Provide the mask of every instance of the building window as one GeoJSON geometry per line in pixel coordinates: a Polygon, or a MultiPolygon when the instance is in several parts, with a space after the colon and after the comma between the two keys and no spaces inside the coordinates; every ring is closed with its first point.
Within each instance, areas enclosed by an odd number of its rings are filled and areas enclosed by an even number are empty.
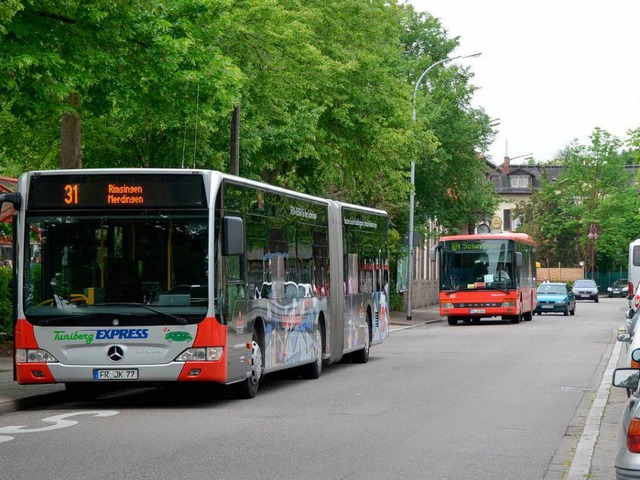
{"type": "Polygon", "coordinates": [[[511,210],[509,209],[505,209],[504,212],[504,219],[503,221],[504,231],[511,231],[511,210]]]}
{"type": "Polygon", "coordinates": [[[524,188],[529,187],[530,183],[530,177],[526,175],[514,175],[509,177],[509,187],[524,188]]]}

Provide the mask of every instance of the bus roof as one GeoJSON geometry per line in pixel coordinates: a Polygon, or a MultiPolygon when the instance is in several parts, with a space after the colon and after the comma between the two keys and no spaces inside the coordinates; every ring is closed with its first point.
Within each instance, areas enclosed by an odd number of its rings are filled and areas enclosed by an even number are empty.
{"type": "Polygon", "coordinates": [[[193,169],[187,168],[182,169],[174,168],[136,168],[124,167],[118,168],[74,169],[52,170],[38,170],[26,172],[21,175],[19,181],[26,183],[27,179],[32,176],[67,175],[98,175],[121,174],[163,174],[174,175],[197,174],[207,177],[216,177],[219,181],[225,179],[243,185],[251,186],[280,194],[325,204],[332,204],[341,209],[346,208],[376,215],[387,217],[388,213],[384,210],[316,196],[272,185],[261,181],[253,180],[227,173],[215,170],[197,168],[193,169]]]}
{"type": "Polygon", "coordinates": [[[486,234],[469,234],[445,236],[439,238],[439,242],[462,240],[513,240],[513,241],[535,245],[535,242],[528,234],[511,232],[502,232],[504,233],[486,234]]]}

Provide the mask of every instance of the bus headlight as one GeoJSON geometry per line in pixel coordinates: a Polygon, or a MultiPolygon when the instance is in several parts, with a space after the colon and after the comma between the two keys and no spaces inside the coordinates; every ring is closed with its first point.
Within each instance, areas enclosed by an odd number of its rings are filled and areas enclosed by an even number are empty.
{"type": "Polygon", "coordinates": [[[16,349],[15,357],[17,363],[57,363],[58,361],[55,357],[45,350],[41,349],[16,349]]]}
{"type": "Polygon", "coordinates": [[[512,308],[516,306],[514,300],[510,300],[512,301],[506,301],[502,302],[502,308],[512,308]]]}
{"type": "Polygon", "coordinates": [[[198,361],[215,361],[219,360],[222,356],[223,352],[223,347],[205,347],[201,348],[191,348],[186,350],[176,357],[175,361],[179,362],[198,361]]]}
{"type": "Polygon", "coordinates": [[[450,309],[454,308],[454,307],[453,303],[449,302],[446,302],[441,304],[441,308],[450,309]]]}

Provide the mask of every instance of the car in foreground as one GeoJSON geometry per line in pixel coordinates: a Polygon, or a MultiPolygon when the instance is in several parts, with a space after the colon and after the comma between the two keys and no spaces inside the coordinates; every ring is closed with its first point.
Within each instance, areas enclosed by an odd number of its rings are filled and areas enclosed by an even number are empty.
{"type": "Polygon", "coordinates": [[[549,282],[540,284],[537,290],[537,304],[534,313],[540,315],[543,313],[562,313],[566,316],[575,314],[576,304],[575,295],[569,286],[565,283],[552,283],[549,282]]]}
{"type": "Polygon", "coordinates": [[[592,300],[597,303],[599,302],[598,295],[598,287],[595,281],[590,279],[579,279],[574,282],[573,289],[575,296],[577,300],[592,300]]]}
{"type": "Polygon", "coordinates": [[[617,280],[607,288],[607,293],[609,298],[614,297],[626,297],[628,294],[628,279],[620,279],[617,280]]]}
{"type": "MultiPolygon", "coordinates": [[[[618,368],[613,371],[612,385],[632,392],[621,418],[618,435],[618,441],[615,462],[616,479],[620,480],[633,479],[640,479],[640,394],[638,387],[640,380],[640,368],[618,368]]],[[[636,362],[640,361],[640,349],[636,349],[632,352],[632,356],[636,362]]]]}

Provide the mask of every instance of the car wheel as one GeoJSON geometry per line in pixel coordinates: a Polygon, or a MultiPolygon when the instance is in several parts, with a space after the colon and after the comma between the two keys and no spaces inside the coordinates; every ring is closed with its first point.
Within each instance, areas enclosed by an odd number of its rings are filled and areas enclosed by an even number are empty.
{"type": "Polygon", "coordinates": [[[567,306],[564,311],[563,314],[564,316],[568,316],[569,314],[569,307],[567,306]]]}
{"type": "Polygon", "coordinates": [[[595,301],[594,299],[595,303],[597,303],[599,302],[599,298],[597,297],[595,297],[595,301]]]}

